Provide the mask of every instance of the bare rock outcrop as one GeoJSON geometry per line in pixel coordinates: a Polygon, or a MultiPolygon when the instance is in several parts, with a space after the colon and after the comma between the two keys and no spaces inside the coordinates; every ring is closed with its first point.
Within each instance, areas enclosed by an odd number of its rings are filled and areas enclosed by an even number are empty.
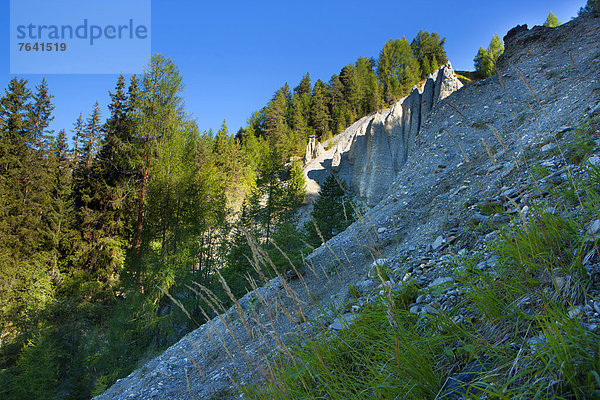
{"type": "Polygon", "coordinates": [[[411,145],[417,136],[422,125],[435,105],[462,86],[449,63],[433,74],[427,79],[421,91],[416,88],[406,97],[400,100],[391,107],[361,119],[340,134],[324,143],[324,147],[318,148],[319,144],[310,139],[306,151],[304,170],[307,178],[308,203],[318,194],[319,185],[329,174],[331,169],[341,178],[350,184],[359,199],[372,206],[379,202],[385,195],[390,184],[396,177],[407,160],[411,145]]]}

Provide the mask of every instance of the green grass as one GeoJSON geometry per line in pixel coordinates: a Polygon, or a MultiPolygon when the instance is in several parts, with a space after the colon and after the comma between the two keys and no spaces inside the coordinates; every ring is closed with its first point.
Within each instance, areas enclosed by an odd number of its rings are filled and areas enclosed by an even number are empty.
{"type": "Polygon", "coordinates": [[[566,156],[572,164],[581,164],[595,147],[595,139],[599,139],[600,137],[598,133],[600,130],[600,117],[596,117],[590,119],[576,129],[576,136],[571,145],[567,147],[566,156]]]}

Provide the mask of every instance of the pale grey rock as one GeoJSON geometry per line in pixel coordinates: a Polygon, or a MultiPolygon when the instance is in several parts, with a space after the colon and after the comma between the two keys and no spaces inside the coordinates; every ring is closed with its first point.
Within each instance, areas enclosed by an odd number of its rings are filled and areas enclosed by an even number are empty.
{"type": "Polygon", "coordinates": [[[329,330],[334,331],[338,331],[349,327],[353,321],[357,318],[357,314],[348,313],[341,316],[342,317],[337,317],[329,326],[329,330]]]}
{"type": "Polygon", "coordinates": [[[568,318],[573,319],[580,316],[582,314],[583,308],[582,306],[574,306],[568,311],[567,316],[568,318]]]}
{"type": "Polygon", "coordinates": [[[544,152],[548,152],[556,148],[556,144],[554,143],[549,143],[543,146],[542,146],[541,150],[544,152]]]}
{"type": "Polygon", "coordinates": [[[321,143],[317,141],[314,136],[309,136],[308,142],[305,153],[304,160],[304,165],[308,164],[311,160],[319,158],[323,153],[325,151],[321,143]]]}
{"type": "Polygon", "coordinates": [[[436,279],[427,287],[432,288],[434,288],[438,286],[444,285],[448,285],[454,283],[454,279],[450,277],[440,277],[436,279]]]}
{"type": "Polygon", "coordinates": [[[445,241],[444,237],[440,235],[435,240],[431,245],[431,246],[434,251],[439,249],[445,242],[445,241]]]}
{"type": "Polygon", "coordinates": [[[411,307],[410,306],[409,312],[414,314],[418,314],[420,312],[421,308],[420,306],[416,305],[411,307]]]}
{"type": "Polygon", "coordinates": [[[594,235],[600,233],[600,220],[597,219],[593,221],[588,230],[588,234],[590,235],[594,235]]]}

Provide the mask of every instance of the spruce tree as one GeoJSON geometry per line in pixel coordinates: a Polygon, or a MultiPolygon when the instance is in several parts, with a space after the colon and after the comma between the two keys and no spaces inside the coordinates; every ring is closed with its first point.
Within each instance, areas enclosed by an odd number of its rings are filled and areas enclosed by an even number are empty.
{"type": "MultiPolygon", "coordinates": [[[[49,175],[45,173],[47,166],[45,152],[37,148],[34,134],[36,130],[35,121],[32,117],[32,97],[25,80],[13,78],[0,101],[0,199],[0,272],[0,334],[6,334],[6,327],[21,329],[37,311],[43,308],[53,298],[53,290],[50,272],[53,246],[48,237],[48,222],[46,218],[50,210],[49,193],[49,175]]],[[[41,135],[49,134],[45,127],[39,130],[41,135]]]]}
{"type": "Polygon", "coordinates": [[[73,129],[71,131],[73,134],[72,138],[73,144],[73,148],[72,157],[75,165],[81,160],[82,156],[83,142],[82,143],[83,137],[84,125],[83,116],[81,112],[73,125],[73,129]]]}
{"type": "Polygon", "coordinates": [[[579,16],[591,16],[596,17],[600,16],[600,0],[588,0],[585,6],[581,8],[580,9],[578,13],[579,16]]]}
{"type": "Polygon", "coordinates": [[[91,168],[93,159],[98,150],[102,137],[101,112],[97,101],[94,105],[92,112],[86,121],[83,132],[83,150],[82,148],[83,156],[83,161],[86,168],[91,168]]]}
{"type": "Polygon", "coordinates": [[[342,187],[332,174],[326,178],[321,188],[319,194],[313,205],[313,209],[311,213],[311,221],[307,222],[305,226],[308,233],[309,242],[312,246],[317,247],[321,245],[322,239],[326,241],[343,231],[355,220],[354,212],[348,187],[342,182],[342,187]]]}
{"type": "Polygon", "coordinates": [[[52,132],[47,129],[54,118],[52,114],[54,107],[51,101],[53,96],[49,94],[47,82],[44,78],[41,83],[35,87],[36,90],[32,97],[32,104],[29,117],[32,131],[32,146],[37,149],[47,149],[51,140],[52,132]]]}

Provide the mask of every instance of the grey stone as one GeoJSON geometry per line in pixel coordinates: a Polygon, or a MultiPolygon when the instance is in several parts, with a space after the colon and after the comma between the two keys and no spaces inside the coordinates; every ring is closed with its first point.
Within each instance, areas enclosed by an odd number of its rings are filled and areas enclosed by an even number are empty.
{"type": "Polygon", "coordinates": [[[600,302],[596,301],[593,302],[593,307],[596,312],[599,313],[600,313],[600,302]]]}
{"type": "Polygon", "coordinates": [[[554,143],[549,143],[541,147],[542,152],[547,152],[551,151],[556,148],[556,144],[554,143]]]}
{"type": "Polygon", "coordinates": [[[386,259],[381,258],[374,261],[371,265],[368,274],[369,278],[377,280],[381,280],[380,274],[383,272],[388,260],[386,259]]]}
{"type": "Polygon", "coordinates": [[[491,223],[492,227],[497,228],[510,222],[510,217],[504,214],[495,213],[493,217],[492,216],[491,223]]]}
{"type": "Polygon", "coordinates": [[[483,388],[479,388],[474,382],[478,379],[477,378],[487,371],[492,369],[491,365],[480,360],[476,360],[469,363],[462,369],[460,373],[449,378],[441,391],[445,394],[439,398],[452,399],[456,399],[474,396],[482,392],[483,388]]]}
{"type": "Polygon", "coordinates": [[[596,235],[596,234],[600,233],[600,220],[596,219],[591,224],[587,232],[590,235],[596,235]]]}
{"type": "Polygon", "coordinates": [[[427,287],[432,288],[434,288],[443,285],[448,285],[454,283],[454,279],[450,277],[440,277],[436,279],[427,287]]]}
{"type": "Polygon", "coordinates": [[[445,242],[444,236],[439,235],[431,245],[434,251],[439,249],[445,242]]]}
{"type": "Polygon", "coordinates": [[[588,158],[588,162],[594,166],[596,166],[596,167],[600,166],[600,157],[596,156],[593,156],[588,158]]]}
{"type": "Polygon", "coordinates": [[[329,326],[329,330],[336,331],[338,331],[349,327],[353,321],[357,318],[357,314],[347,313],[342,316],[335,319],[329,326]]]}
{"type": "Polygon", "coordinates": [[[487,217],[480,213],[477,212],[472,215],[471,216],[469,220],[472,225],[477,225],[487,220],[487,217]]]}
{"type": "Polygon", "coordinates": [[[575,129],[571,126],[563,126],[558,129],[558,133],[563,133],[574,130],[575,129]]]}
{"type": "Polygon", "coordinates": [[[548,182],[552,184],[553,185],[559,185],[563,183],[564,181],[564,179],[559,175],[554,175],[554,174],[546,178],[548,182]]]}
{"type": "Polygon", "coordinates": [[[567,316],[567,317],[572,319],[581,315],[582,311],[583,311],[583,307],[579,306],[574,306],[568,311],[567,316]]]}

